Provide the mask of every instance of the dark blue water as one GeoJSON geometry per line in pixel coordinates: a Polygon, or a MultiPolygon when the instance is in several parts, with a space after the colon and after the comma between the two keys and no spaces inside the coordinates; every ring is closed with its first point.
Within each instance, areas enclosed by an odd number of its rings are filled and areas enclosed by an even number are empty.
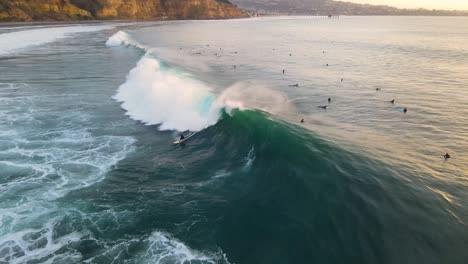
{"type": "Polygon", "coordinates": [[[466,263],[468,238],[467,180],[467,95],[468,45],[464,42],[466,18],[378,18],[360,17],[330,21],[306,18],[279,18],[250,20],[87,25],[70,27],[5,29],[0,32],[0,118],[0,263],[420,263],[466,263]],[[172,144],[179,133],[197,132],[181,146],[172,144]],[[452,159],[445,161],[441,155],[450,152],[452,159]]]}

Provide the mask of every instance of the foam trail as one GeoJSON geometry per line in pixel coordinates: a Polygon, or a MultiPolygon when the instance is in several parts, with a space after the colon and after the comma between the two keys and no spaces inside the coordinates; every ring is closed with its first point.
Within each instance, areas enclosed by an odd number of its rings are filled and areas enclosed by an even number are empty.
{"type": "Polygon", "coordinates": [[[252,146],[248,153],[248,154],[245,160],[246,160],[246,162],[244,166],[244,170],[249,169],[254,161],[255,159],[254,150],[255,150],[253,146],[252,146]]]}
{"type": "Polygon", "coordinates": [[[160,124],[160,130],[198,131],[216,123],[220,115],[220,108],[213,106],[214,96],[211,91],[211,88],[187,75],[184,75],[168,69],[162,69],[160,62],[150,55],[145,55],[138,63],[136,67],[130,72],[125,83],[120,86],[117,93],[113,98],[123,103],[122,106],[130,117],[150,125],[160,124]]]}
{"type": "Polygon", "coordinates": [[[159,263],[188,264],[229,264],[229,262],[221,250],[214,252],[200,252],[190,248],[182,242],[173,237],[167,233],[159,231],[155,231],[148,236],[137,236],[127,239],[114,242],[98,242],[106,248],[98,255],[88,259],[82,259],[82,263],[97,263],[99,259],[109,259],[117,261],[137,244],[143,244],[146,250],[138,252],[129,263],[159,263]]]}
{"type": "Polygon", "coordinates": [[[59,40],[67,37],[71,34],[78,33],[99,31],[114,28],[110,25],[104,25],[102,26],[78,26],[64,27],[44,28],[20,31],[8,33],[0,34],[0,56],[4,55],[13,54],[25,48],[33,46],[41,45],[59,40]]]}

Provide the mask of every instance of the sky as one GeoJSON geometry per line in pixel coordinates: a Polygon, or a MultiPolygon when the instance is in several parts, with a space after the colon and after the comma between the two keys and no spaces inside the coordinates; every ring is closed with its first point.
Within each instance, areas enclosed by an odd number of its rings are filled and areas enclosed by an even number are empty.
{"type": "Polygon", "coordinates": [[[468,0],[346,0],[344,1],[359,3],[380,4],[393,6],[405,8],[418,8],[420,7],[430,9],[449,9],[468,10],[468,0]]]}

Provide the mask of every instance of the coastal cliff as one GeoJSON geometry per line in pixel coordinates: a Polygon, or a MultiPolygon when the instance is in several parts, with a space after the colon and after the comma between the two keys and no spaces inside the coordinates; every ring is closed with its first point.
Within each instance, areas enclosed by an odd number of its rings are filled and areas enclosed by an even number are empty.
{"type": "Polygon", "coordinates": [[[21,21],[44,20],[69,20],[92,19],[91,15],[88,11],[78,8],[68,0],[0,0],[0,21],[21,21]]]}
{"type": "Polygon", "coordinates": [[[146,20],[169,19],[213,19],[245,17],[248,15],[226,0],[0,0],[0,21],[24,21],[47,20],[88,20],[99,19],[146,20]]]}

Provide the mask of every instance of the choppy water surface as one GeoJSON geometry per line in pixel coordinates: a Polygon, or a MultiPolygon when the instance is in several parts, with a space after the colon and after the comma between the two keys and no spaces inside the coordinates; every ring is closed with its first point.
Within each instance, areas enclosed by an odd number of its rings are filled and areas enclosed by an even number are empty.
{"type": "Polygon", "coordinates": [[[466,18],[356,17],[333,20],[302,17],[261,19],[53,26],[0,27],[0,263],[463,263],[467,263],[468,223],[467,141],[468,133],[468,53],[466,18]],[[197,132],[182,147],[171,144],[179,133],[197,132]],[[453,157],[448,161],[442,157],[447,151],[453,157]]]}

